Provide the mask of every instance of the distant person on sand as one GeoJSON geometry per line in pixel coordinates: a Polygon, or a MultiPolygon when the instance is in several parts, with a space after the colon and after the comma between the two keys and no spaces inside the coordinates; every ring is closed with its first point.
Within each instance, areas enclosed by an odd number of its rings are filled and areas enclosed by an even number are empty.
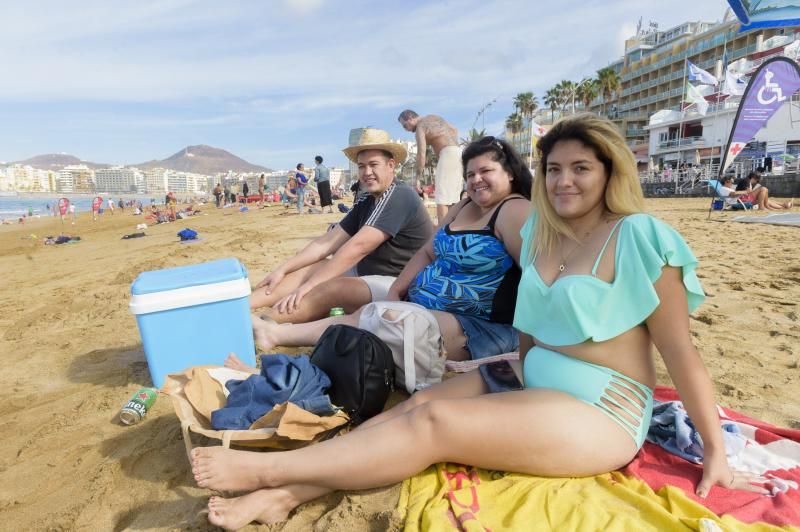
{"type": "Polygon", "coordinates": [[[458,144],[458,130],[442,118],[435,115],[429,115],[422,117],[412,110],[405,110],[399,115],[398,120],[405,130],[415,133],[417,145],[416,172],[416,187],[419,194],[422,188],[421,181],[425,167],[427,144],[431,145],[438,160],[435,173],[435,196],[437,220],[440,226],[449,208],[460,201],[460,196],[463,186],[461,156],[461,150],[458,144]]]}
{"type": "Polygon", "coordinates": [[[245,206],[248,203],[249,187],[247,182],[246,179],[243,183],[241,191],[242,193],[242,202],[245,206]]]}
{"type": "Polygon", "coordinates": [[[217,183],[217,184],[213,190],[213,194],[215,198],[215,204],[217,208],[221,208],[221,198],[223,191],[220,183],[217,183]]]}
{"type": "Polygon", "coordinates": [[[71,219],[71,224],[75,226],[76,220],[76,208],[74,203],[70,203],[69,207],[69,211],[71,219]]]}
{"type": "Polygon", "coordinates": [[[297,199],[297,183],[294,172],[290,172],[287,178],[287,182],[284,188],[283,200],[286,208],[288,209],[292,202],[297,199]]]}
{"type": "Polygon", "coordinates": [[[107,201],[108,208],[109,210],[111,215],[114,215],[115,207],[114,201],[113,199],[109,197],[107,201]]]}
{"type": "Polygon", "coordinates": [[[300,214],[304,214],[304,207],[306,202],[305,195],[305,189],[308,183],[308,178],[305,174],[305,169],[303,163],[298,163],[296,166],[295,178],[296,182],[297,209],[300,214]]]}
{"type": "Polygon", "coordinates": [[[328,213],[333,213],[332,204],[330,182],[330,171],[323,163],[323,156],[317,155],[315,159],[314,179],[317,185],[317,189],[320,197],[320,212],[321,214],[325,212],[325,207],[328,206],[328,213]]]}
{"type": "Polygon", "coordinates": [[[265,195],[264,196],[265,188],[265,174],[261,173],[258,182],[259,208],[263,207],[265,195]]]}
{"type": "Polygon", "coordinates": [[[413,189],[394,177],[397,161],[405,160],[407,153],[403,145],[390,141],[387,131],[365,127],[358,142],[343,150],[346,156],[358,166],[358,176],[364,193],[338,225],[310,243],[296,255],[281,265],[257,284],[250,298],[251,308],[274,307],[265,315],[277,321],[305,322],[326,317],[331,307],[341,307],[351,313],[364,304],[385,299],[390,286],[408,261],[433,233],[430,217],[413,189]],[[335,283],[325,282],[338,277],[335,283]]]}

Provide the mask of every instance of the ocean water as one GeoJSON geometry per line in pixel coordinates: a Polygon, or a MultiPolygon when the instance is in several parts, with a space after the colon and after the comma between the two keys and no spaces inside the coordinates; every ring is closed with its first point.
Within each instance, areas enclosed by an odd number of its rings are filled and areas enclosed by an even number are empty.
{"type": "MultiPolygon", "coordinates": [[[[23,195],[15,196],[0,196],[0,220],[8,218],[16,218],[29,213],[29,209],[32,210],[33,216],[49,216],[52,211],[48,212],[48,204],[51,208],[62,197],[69,199],[70,203],[76,205],[76,212],[90,212],[92,200],[96,196],[84,195],[73,195],[67,194],[63,196],[27,196],[23,195]]],[[[117,203],[121,197],[123,200],[136,199],[149,206],[150,197],[141,195],[113,195],[112,197],[117,203]]],[[[103,209],[107,206],[108,195],[103,195],[103,209]]],[[[164,201],[159,194],[155,201],[164,201]]]]}

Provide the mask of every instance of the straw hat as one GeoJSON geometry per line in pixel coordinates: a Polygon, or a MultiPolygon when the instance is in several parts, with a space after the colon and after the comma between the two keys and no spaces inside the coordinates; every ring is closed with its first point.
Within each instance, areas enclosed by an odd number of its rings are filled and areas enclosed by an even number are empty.
{"type": "Polygon", "coordinates": [[[360,152],[368,150],[382,150],[390,152],[397,163],[400,164],[404,163],[407,157],[407,150],[402,144],[391,141],[388,132],[384,130],[375,128],[362,128],[360,138],[350,146],[342,150],[349,160],[355,163],[360,152]]]}

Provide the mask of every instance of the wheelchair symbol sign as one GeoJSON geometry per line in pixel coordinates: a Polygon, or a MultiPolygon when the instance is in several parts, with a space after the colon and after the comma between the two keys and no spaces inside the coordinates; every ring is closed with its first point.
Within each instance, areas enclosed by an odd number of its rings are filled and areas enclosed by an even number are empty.
{"type": "Polygon", "coordinates": [[[782,89],[778,84],[771,81],[774,75],[768,68],[766,71],[764,78],[764,84],[759,89],[757,93],[757,99],[760,104],[765,106],[777,102],[785,101],[787,97],[783,95],[782,89]],[[771,94],[768,98],[765,94],[771,94]]]}

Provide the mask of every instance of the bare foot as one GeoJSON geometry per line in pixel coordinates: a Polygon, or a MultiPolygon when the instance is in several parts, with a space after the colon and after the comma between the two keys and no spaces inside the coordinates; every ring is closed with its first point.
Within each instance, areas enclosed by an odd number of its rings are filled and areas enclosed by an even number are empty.
{"type": "Polygon", "coordinates": [[[787,201],[789,202],[784,203],[784,208],[787,209],[791,209],[793,206],[793,201],[787,201]]]}
{"type": "Polygon", "coordinates": [[[230,353],[224,362],[224,366],[228,368],[244,372],[255,374],[260,374],[259,370],[255,367],[246,364],[237,357],[234,353],[230,353]]]}
{"type": "Polygon", "coordinates": [[[208,518],[210,523],[228,530],[237,530],[254,521],[265,524],[275,523],[285,521],[291,511],[296,505],[291,501],[291,497],[281,489],[261,489],[240,497],[227,499],[220,497],[211,497],[208,504],[208,518]]]}
{"type": "Polygon", "coordinates": [[[278,344],[274,336],[274,328],[279,326],[275,321],[263,315],[251,314],[255,343],[263,351],[268,351],[278,344]]]}
{"type": "Polygon", "coordinates": [[[199,487],[222,491],[251,491],[268,486],[263,475],[259,475],[259,471],[265,471],[266,466],[265,459],[269,458],[268,453],[262,453],[251,451],[242,451],[227,449],[220,446],[214,447],[197,447],[192,452],[192,472],[199,487]]]}

